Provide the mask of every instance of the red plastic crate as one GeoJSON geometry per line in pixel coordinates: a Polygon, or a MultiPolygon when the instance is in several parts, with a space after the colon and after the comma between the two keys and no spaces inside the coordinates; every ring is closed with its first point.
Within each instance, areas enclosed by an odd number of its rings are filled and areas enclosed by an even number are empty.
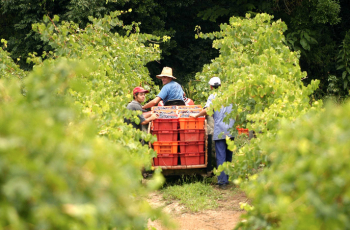
{"type": "Polygon", "coordinates": [[[153,121],[152,122],[152,130],[177,130],[178,126],[179,119],[178,121],[177,117],[176,119],[157,119],[153,121]]]}
{"type": "Polygon", "coordinates": [[[203,129],[181,129],[179,130],[180,136],[180,141],[202,141],[204,140],[205,130],[203,129]]]}
{"type": "Polygon", "coordinates": [[[179,118],[180,129],[204,129],[204,125],[205,117],[201,117],[197,118],[179,118]]]}
{"type": "Polygon", "coordinates": [[[171,106],[153,106],[151,109],[151,111],[164,110],[175,110],[177,109],[175,105],[171,106]]]}
{"type": "Polygon", "coordinates": [[[239,136],[241,134],[247,134],[245,135],[249,136],[249,129],[240,128],[236,128],[238,131],[239,136]]]}
{"type": "Polygon", "coordinates": [[[179,114],[184,114],[188,113],[186,114],[191,113],[197,114],[199,113],[203,110],[201,109],[180,109],[176,111],[178,115],[179,114]]]}
{"type": "Polygon", "coordinates": [[[154,130],[153,129],[152,134],[155,134],[157,137],[157,141],[177,141],[178,139],[178,130],[154,130]]]}
{"type": "Polygon", "coordinates": [[[180,153],[196,153],[203,152],[204,150],[204,141],[181,141],[179,142],[180,148],[180,153]]]}
{"type": "Polygon", "coordinates": [[[166,110],[157,110],[153,111],[153,113],[162,114],[177,114],[177,110],[175,109],[170,109],[166,110]]]}
{"type": "Polygon", "coordinates": [[[178,154],[157,154],[159,155],[155,158],[154,159],[154,166],[174,166],[178,164],[178,154]]]}
{"type": "Polygon", "coordinates": [[[178,152],[178,142],[176,141],[174,142],[154,142],[153,144],[153,148],[157,153],[158,154],[174,154],[178,152]]]}
{"type": "Polygon", "coordinates": [[[200,152],[198,153],[183,153],[179,154],[180,156],[180,161],[181,165],[200,165],[205,163],[205,152],[200,152]]]}
{"type": "Polygon", "coordinates": [[[176,106],[177,111],[178,110],[187,109],[202,109],[202,106],[200,105],[188,105],[184,106],[176,106]]]}

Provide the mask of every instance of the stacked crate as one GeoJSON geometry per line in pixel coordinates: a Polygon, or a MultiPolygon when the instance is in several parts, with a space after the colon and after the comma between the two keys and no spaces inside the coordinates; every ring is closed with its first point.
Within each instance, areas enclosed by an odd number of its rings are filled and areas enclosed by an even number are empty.
{"type": "Polygon", "coordinates": [[[241,128],[238,126],[235,128],[238,130],[238,134],[240,135],[243,134],[247,134],[245,135],[249,136],[249,129],[241,128]]]}
{"type": "Polygon", "coordinates": [[[151,133],[157,136],[157,142],[153,142],[153,149],[157,152],[157,156],[154,160],[154,166],[174,166],[178,164],[178,116],[176,112],[176,106],[158,106],[152,108],[152,113],[159,113],[159,118],[153,121],[151,128],[151,133]]]}
{"type": "Polygon", "coordinates": [[[205,119],[204,117],[196,118],[192,118],[188,115],[191,113],[199,113],[202,109],[200,105],[195,105],[191,106],[164,106],[152,107],[152,112],[160,114],[159,118],[152,122],[151,133],[157,136],[157,142],[154,142],[153,147],[157,154],[157,158],[154,158],[154,166],[173,166],[178,165],[178,156],[180,159],[180,165],[197,165],[205,163],[205,152],[204,148],[205,144],[205,134],[204,123],[205,119]]]}
{"type": "Polygon", "coordinates": [[[180,115],[182,114],[186,115],[193,112],[198,114],[202,110],[201,106],[196,105],[192,106],[177,106],[179,117],[179,146],[180,152],[179,150],[180,161],[181,165],[199,165],[205,163],[205,148],[204,150],[205,142],[205,132],[204,125],[205,119],[204,117],[194,118],[187,116],[180,115]]]}

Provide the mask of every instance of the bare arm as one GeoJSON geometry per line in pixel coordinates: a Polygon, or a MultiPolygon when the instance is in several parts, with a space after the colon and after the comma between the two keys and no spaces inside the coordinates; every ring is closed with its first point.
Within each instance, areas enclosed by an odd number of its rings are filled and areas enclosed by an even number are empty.
{"type": "Polygon", "coordinates": [[[196,118],[200,117],[201,116],[207,115],[207,113],[206,109],[203,109],[202,111],[197,114],[192,114],[189,116],[196,118]]]}
{"type": "Polygon", "coordinates": [[[161,98],[157,96],[156,98],[152,100],[142,107],[142,109],[146,109],[154,106],[158,104],[161,100],[161,98]]]}
{"type": "Polygon", "coordinates": [[[154,120],[158,118],[159,115],[157,114],[151,114],[151,116],[145,119],[146,120],[141,123],[143,125],[150,123],[149,122],[154,120]]]}
{"type": "Polygon", "coordinates": [[[150,111],[148,112],[144,112],[143,114],[144,118],[149,118],[152,114],[152,112],[150,111]]]}

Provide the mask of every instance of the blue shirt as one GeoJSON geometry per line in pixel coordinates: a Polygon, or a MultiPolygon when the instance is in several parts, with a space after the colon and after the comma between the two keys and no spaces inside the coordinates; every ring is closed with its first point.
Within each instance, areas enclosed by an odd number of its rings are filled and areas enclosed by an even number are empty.
{"type": "MultiPolygon", "coordinates": [[[[233,137],[232,136],[228,130],[234,126],[235,121],[234,119],[230,119],[228,124],[227,124],[223,121],[226,115],[226,113],[231,113],[232,109],[232,104],[224,108],[223,105],[219,111],[214,111],[213,117],[214,121],[214,127],[213,140],[221,140],[226,138],[226,136],[231,137],[233,137]]],[[[210,107],[211,104],[216,95],[212,94],[208,97],[208,99],[204,108],[210,107]]]]}
{"type": "Polygon", "coordinates": [[[181,87],[181,85],[176,82],[172,80],[172,81],[163,86],[163,87],[160,92],[157,96],[161,98],[162,99],[164,104],[169,100],[173,100],[177,99],[180,100],[184,100],[183,95],[184,93],[181,87]]]}

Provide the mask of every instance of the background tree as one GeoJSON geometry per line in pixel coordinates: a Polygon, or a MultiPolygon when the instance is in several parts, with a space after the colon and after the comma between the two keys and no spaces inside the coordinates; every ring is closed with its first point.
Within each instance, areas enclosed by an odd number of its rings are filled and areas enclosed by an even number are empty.
{"type": "MultiPolygon", "coordinates": [[[[1,0],[0,21],[2,28],[0,36],[8,40],[8,49],[16,63],[20,57],[19,63],[23,69],[30,69],[31,65],[26,63],[27,53],[34,52],[40,54],[44,51],[49,51],[50,47],[37,36],[31,29],[31,24],[42,21],[44,14],[52,18],[55,13],[63,20],[73,21],[83,28],[87,24],[89,15],[99,18],[115,10],[124,10],[133,9],[132,13],[121,16],[125,23],[140,22],[140,28],[141,32],[162,36],[166,35],[171,37],[170,41],[161,43],[162,57],[160,61],[148,63],[147,66],[154,81],[159,85],[160,81],[153,76],[159,73],[164,66],[170,66],[174,68],[174,73],[180,83],[185,84],[194,78],[196,72],[200,72],[203,66],[220,54],[213,48],[210,40],[195,40],[194,36],[200,28],[203,33],[218,31],[220,23],[228,22],[231,16],[243,16],[248,12],[253,15],[264,12],[274,15],[274,20],[282,19],[289,29],[285,31],[287,45],[294,51],[300,51],[300,67],[309,74],[303,83],[308,84],[314,79],[320,79],[320,87],[314,95],[318,98],[334,94],[339,100],[347,95],[349,88],[344,71],[349,71],[342,67],[346,61],[345,55],[349,52],[347,46],[343,46],[346,33],[350,28],[350,3],[346,0],[299,0],[287,1],[271,0],[267,1],[249,0],[221,0],[217,1],[205,0],[156,1],[152,0],[143,1],[137,0],[106,1],[70,0],[58,1],[48,0],[36,1],[14,0],[7,1],[1,0]]],[[[123,33],[118,28],[116,32],[123,33]]]]}

